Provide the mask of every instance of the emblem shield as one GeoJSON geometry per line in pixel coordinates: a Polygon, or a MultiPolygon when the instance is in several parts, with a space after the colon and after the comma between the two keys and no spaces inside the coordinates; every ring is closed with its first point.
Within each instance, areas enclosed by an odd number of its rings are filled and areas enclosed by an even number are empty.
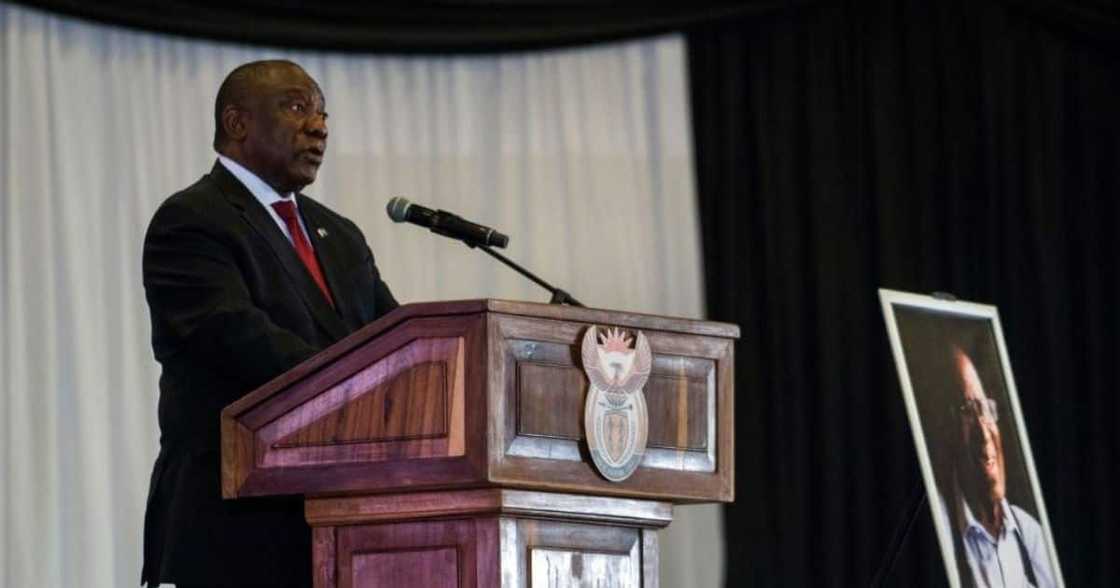
{"type": "Polygon", "coordinates": [[[590,381],[584,416],[586,437],[592,460],[599,471],[608,481],[619,482],[628,478],[641,462],[645,450],[648,433],[648,415],[643,391],[653,361],[647,338],[639,331],[631,337],[618,328],[601,331],[593,325],[584,334],[581,352],[584,370],[590,381]]]}
{"type": "Polygon", "coordinates": [[[619,463],[623,462],[625,456],[630,448],[630,420],[627,414],[621,411],[609,411],[604,418],[605,439],[604,448],[608,461],[619,463]]]}

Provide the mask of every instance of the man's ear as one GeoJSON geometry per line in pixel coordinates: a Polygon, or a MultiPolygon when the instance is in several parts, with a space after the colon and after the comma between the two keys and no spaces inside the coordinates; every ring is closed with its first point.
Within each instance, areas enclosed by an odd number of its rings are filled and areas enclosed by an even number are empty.
{"type": "Polygon", "coordinates": [[[228,139],[235,142],[241,142],[247,135],[247,120],[248,112],[232,104],[224,107],[221,118],[225,134],[228,139]]]}

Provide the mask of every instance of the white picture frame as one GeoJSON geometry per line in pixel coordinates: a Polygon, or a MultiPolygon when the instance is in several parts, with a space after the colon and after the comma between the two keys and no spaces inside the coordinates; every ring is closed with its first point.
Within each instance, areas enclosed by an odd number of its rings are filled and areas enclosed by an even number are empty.
{"type": "Polygon", "coordinates": [[[977,563],[985,549],[999,557],[1000,572],[1017,578],[1016,562],[1027,562],[1021,573],[1044,586],[1065,586],[1033,459],[998,314],[994,306],[880,288],[880,300],[940,548],[951,587],[985,585],[984,574],[994,574],[992,564],[977,563]],[[1005,513],[1002,533],[984,534],[983,517],[974,516],[969,504],[979,505],[978,513],[995,504],[1002,486],[1002,505],[996,512],[1005,513]],[[997,536],[1008,542],[989,544],[997,536]]]}

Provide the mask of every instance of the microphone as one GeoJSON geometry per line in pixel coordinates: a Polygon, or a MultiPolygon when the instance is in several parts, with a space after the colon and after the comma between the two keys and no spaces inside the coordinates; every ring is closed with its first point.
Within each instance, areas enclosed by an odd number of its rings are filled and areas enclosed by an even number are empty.
{"type": "Polygon", "coordinates": [[[460,240],[472,246],[479,245],[503,248],[507,246],[509,237],[491,228],[468,221],[452,213],[442,210],[433,210],[411,202],[403,197],[394,197],[389,200],[386,207],[388,215],[394,222],[407,222],[428,228],[434,233],[460,240]]]}

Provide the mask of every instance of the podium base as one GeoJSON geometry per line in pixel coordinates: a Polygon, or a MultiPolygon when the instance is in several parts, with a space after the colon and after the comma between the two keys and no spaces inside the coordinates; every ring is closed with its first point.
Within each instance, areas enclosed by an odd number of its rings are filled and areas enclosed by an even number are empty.
{"type": "Polygon", "coordinates": [[[571,588],[587,586],[610,588],[657,588],[659,552],[656,531],[672,522],[672,505],[665,502],[491,488],[350,497],[307,498],[305,514],[313,532],[314,584],[316,588],[542,588],[571,588]]]}

